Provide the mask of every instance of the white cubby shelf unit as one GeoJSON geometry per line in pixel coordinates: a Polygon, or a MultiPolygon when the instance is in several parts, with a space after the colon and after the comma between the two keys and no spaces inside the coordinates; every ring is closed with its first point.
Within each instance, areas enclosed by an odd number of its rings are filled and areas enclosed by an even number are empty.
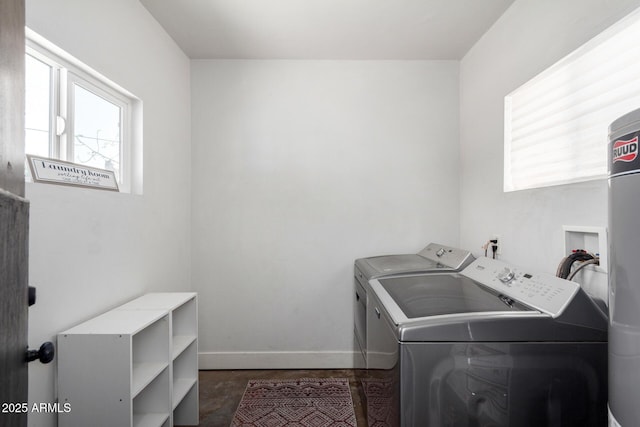
{"type": "Polygon", "coordinates": [[[61,404],[69,403],[71,411],[59,414],[59,427],[102,426],[161,427],[199,425],[198,378],[197,295],[193,293],[150,293],[58,334],[58,399],[61,404]]]}

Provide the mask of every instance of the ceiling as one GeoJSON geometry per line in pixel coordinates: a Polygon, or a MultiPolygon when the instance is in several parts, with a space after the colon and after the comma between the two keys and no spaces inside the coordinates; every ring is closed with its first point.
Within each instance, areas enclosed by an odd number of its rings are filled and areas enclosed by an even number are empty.
{"type": "Polygon", "coordinates": [[[191,59],[319,59],[366,60],[460,59],[515,0],[139,0],[191,59]]]}

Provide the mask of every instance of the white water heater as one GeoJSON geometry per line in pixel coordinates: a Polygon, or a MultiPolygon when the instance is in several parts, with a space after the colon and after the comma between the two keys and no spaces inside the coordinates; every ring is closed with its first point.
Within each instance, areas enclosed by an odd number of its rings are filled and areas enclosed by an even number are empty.
{"type": "Polygon", "coordinates": [[[638,426],[640,422],[640,164],[639,147],[640,125],[640,108],[619,118],[610,125],[609,134],[609,272],[609,427],[627,427],[638,426]]]}

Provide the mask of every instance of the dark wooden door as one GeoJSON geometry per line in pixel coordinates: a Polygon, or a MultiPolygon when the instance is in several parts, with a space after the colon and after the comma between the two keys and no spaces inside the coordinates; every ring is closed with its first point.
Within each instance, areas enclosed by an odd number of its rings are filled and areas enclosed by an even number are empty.
{"type": "Polygon", "coordinates": [[[0,406],[0,425],[8,427],[26,427],[27,415],[23,407],[14,405],[28,402],[28,372],[25,358],[27,347],[28,301],[28,224],[29,204],[24,198],[24,102],[25,6],[24,0],[0,0],[0,406]]]}

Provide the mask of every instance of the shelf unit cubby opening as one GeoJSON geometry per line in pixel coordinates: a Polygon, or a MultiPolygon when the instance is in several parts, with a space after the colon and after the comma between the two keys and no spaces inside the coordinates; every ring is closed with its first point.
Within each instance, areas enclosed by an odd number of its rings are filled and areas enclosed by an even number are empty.
{"type": "Polygon", "coordinates": [[[132,380],[132,395],[135,397],[168,366],[169,362],[168,358],[169,342],[168,337],[169,327],[168,316],[164,316],[133,336],[132,339],[132,361],[133,365],[132,380]]]}
{"type": "Polygon", "coordinates": [[[180,402],[174,409],[173,414],[174,424],[177,425],[186,425],[184,426],[198,425],[199,421],[198,412],[198,395],[197,384],[194,384],[180,402]]]}
{"type": "Polygon", "coordinates": [[[147,386],[133,399],[133,415],[135,427],[161,427],[170,417],[172,408],[170,402],[169,389],[170,380],[168,366],[147,386]]]}
{"type": "Polygon", "coordinates": [[[186,339],[190,341],[194,340],[197,336],[197,307],[195,298],[191,298],[180,306],[176,308],[172,311],[172,333],[174,340],[179,341],[186,339]]]}
{"type": "Polygon", "coordinates": [[[173,364],[173,404],[174,408],[181,402],[194,385],[196,385],[198,380],[197,375],[197,369],[193,368],[197,366],[197,347],[195,342],[193,342],[175,360],[173,364]]]}

